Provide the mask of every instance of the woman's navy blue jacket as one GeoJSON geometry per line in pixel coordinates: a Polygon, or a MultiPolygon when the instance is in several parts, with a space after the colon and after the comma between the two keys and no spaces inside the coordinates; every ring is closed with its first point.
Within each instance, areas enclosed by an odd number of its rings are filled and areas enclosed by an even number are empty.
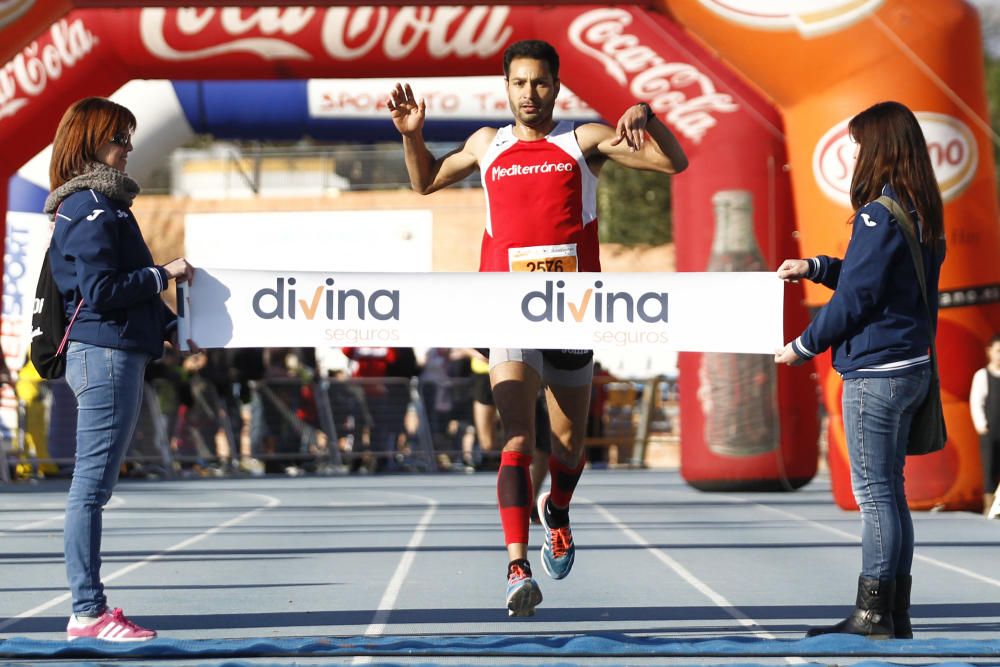
{"type": "Polygon", "coordinates": [[[82,296],[84,303],[70,332],[69,340],[112,348],[146,352],[156,359],[162,356],[164,341],[176,327],[176,317],[161,299],[160,294],[168,284],[168,275],[163,267],[156,266],[135,219],[128,207],[92,190],[81,190],[63,200],[56,214],[50,259],[53,276],[63,296],[68,322],[82,296]]]}
{"type": "MultiPolygon", "coordinates": [[[[829,302],[820,309],[809,326],[791,345],[799,357],[810,358],[829,348],[833,349],[833,366],[844,378],[904,375],[929,362],[930,330],[936,330],[938,303],[938,280],[945,253],[943,239],[939,256],[933,247],[920,243],[933,327],[928,327],[928,316],[906,238],[897,221],[883,205],[871,201],[860,209],[854,218],[851,238],[844,259],[822,256],[809,259],[809,279],[835,290],[829,302]]],[[[884,186],[882,193],[897,199],[889,186],[884,186]]],[[[918,224],[916,212],[911,212],[911,219],[918,224]]]]}

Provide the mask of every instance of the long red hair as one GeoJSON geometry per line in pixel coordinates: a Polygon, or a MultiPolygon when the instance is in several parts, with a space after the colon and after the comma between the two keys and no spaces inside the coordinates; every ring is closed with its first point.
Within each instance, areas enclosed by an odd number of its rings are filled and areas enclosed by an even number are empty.
{"type": "Polygon", "coordinates": [[[119,132],[133,133],[136,126],[136,118],[130,110],[106,98],[89,97],[80,100],[69,107],[62,118],[56,132],[49,172],[51,189],[55,189],[74,177],[83,173],[88,163],[97,161],[97,152],[119,132]]]}

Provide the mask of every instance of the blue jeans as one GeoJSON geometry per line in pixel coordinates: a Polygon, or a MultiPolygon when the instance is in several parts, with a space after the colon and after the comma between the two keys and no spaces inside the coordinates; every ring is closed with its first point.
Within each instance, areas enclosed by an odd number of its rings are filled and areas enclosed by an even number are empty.
{"type": "Polygon", "coordinates": [[[78,407],[76,461],[65,514],[64,541],[66,568],[73,601],[73,613],[88,616],[100,615],[107,606],[100,575],[101,561],[102,511],[110,498],[139,416],[143,390],[144,370],[151,357],[147,353],[108,348],[72,341],[67,350],[66,381],[76,396],[78,407]]]}
{"type": "Polygon", "coordinates": [[[843,404],[844,424],[850,461],[853,493],[860,508],[862,521],[862,576],[874,579],[893,579],[897,576],[910,574],[913,556],[914,539],[913,526],[905,495],[903,475],[908,437],[913,415],[927,394],[930,382],[930,366],[910,374],[893,377],[845,379],[843,390],[843,404]]]}

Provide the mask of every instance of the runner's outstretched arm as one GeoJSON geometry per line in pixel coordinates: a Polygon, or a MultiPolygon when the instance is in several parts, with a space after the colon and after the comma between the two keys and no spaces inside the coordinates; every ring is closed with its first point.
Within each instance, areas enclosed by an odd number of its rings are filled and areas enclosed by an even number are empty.
{"type": "Polygon", "coordinates": [[[479,148],[485,149],[495,131],[488,128],[477,130],[462,147],[436,159],[425,144],[422,132],[426,109],[424,100],[417,101],[409,84],[397,84],[386,102],[395,127],[402,134],[405,161],[412,190],[422,194],[429,194],[464,179],[478,167],[479,148]]]}

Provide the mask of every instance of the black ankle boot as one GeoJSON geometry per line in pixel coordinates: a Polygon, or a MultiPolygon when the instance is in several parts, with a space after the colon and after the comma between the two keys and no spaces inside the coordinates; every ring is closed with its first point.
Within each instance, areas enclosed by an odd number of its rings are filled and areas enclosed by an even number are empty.
{"type": "Polygon", "coordinates": [[[895,591],[893,600],[892,615],[895,639],[913,639],[911,620],[909,614],[912,579],[911,575],[898,575],[895,580],[895,591]]]}
{"type": "Polygon", "coordinates": [[[895,580],[868,579],[862,576],[858,581],[858,588],[855,609],[847,618],[836,625],[808,629],[807,637],[833,633],[843,633],[865,636],[871,639],[893,639],[894,631],[892,609],[895,585],[895,580]]]}

